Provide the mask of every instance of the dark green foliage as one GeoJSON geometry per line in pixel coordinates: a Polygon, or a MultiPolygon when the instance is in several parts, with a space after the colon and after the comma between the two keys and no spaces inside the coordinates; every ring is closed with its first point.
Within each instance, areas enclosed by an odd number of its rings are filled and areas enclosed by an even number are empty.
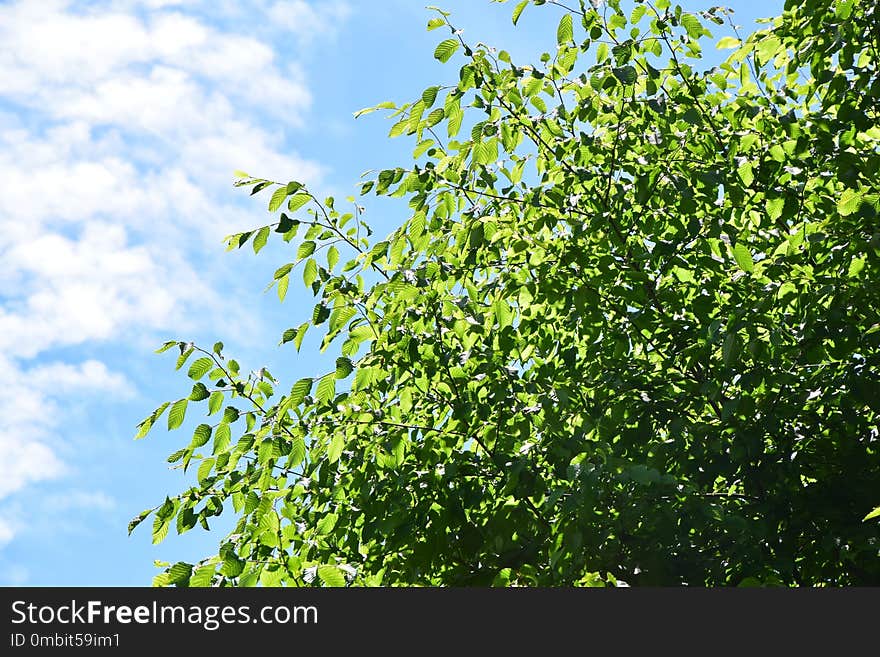
{"type": "MultiPolygon", "coordinates": [[[[335,368],[284,388],[265,369],[247,377],[224,355],[181,343],[178,367],[197,350],[189,375],[206,383],[170,408],[172,429],[208,397],[215,424],[198,426],[191,446],[174,456],[198,463],[198,485],[156,509],[155,538],[162,539],[175,515],[181,532],[230,508],[241,520],[214,557],[192,567],[178,563],[157,578],[157,584],[289,584],[598,585],[617,582],[660,585],[829,585],[880,584],[878,521],[864,518],[880,502],[878,438],[880,403],[880,290],[878,13],[874,2],[788,1],[785,14],[743,42],[727,37],[717,45],[735,48],[722,67],[700,69],[700,48],[712,43],[711,28],[729,19],[722,8],[691,15],[663,0],[636,3],[628,14],[613,0],[597,11],[582,0],[574,11],[543,1],[539,10],[561,12],[552,52],[533,68],[512,61],[506,52],[464,42],[442,12],[428,27],[450,29],[434,56],[461,65],[452,85],[430,87],[393,113],[392,134],[414,139],[416,164],[382,170],[361,192],[398,197],[412,209],[410,219],[383,240],[371,240],[353,198],[350,212],[315,198],[298,183],[281,185],[242,174],[238,184],[260,188],[276,185],[270,209],[289,208],[277,224],[229,237],[229,248],[297,237],[298,260],[275,273],[281,296],[297,267],[316,298],[315,310],[282,337],[299,349],[307,329],[325,331],[324,347],[338,350],[335,368]]],[[[140,426],[144,435],[164,407],[140,426]]],[[[527,19],[519,2],[513,20],[527,19]]]]}

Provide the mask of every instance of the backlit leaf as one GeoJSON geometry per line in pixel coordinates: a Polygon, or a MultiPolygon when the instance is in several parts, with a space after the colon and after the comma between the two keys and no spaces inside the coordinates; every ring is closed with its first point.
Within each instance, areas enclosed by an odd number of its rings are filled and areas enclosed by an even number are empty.
{"type": "Polygon", "coordinates": [[[436,48],[433,56],[440,61],[445,63],[449,60],[459,47],[459,41],[452,39],[448,39],[441,42],[436,48]]]}

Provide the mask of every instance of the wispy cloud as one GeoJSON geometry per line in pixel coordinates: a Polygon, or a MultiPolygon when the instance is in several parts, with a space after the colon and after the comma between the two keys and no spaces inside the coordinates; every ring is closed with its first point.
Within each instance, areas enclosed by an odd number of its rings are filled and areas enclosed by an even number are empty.
{"type": "MultiPolygon", "coordinates": [[[[0,499],[71,470],[62,455],[64,405],[77,396],[85,399],[98,392],[111,401],[136,394],[124,357],[78,360],[70,347],[135,344],[146,335],[185,328],[195,315],[210,323],[221,316],[222,286],[203,261],[207,251],[214,257],[223,235],[254,222],[230,185],[234,168],[250,170],[261,175],[319,184],[326,171],[321,163],[301,157],[291,146],[291,131],[304,130],[312,98],[302,66],[286,44],[284,58],[254,25],[270,23],[277,34],[295,28],[300,46],[316,35],[331,36],[349,12],[342,2],[257,2],[250,21],[212,20],[214,10],[227,17],[242,11],[236,3],[163,0],[112,0],[83,3],[61,0],[21,0],[0,5],[0,176],[0,382],[5,392],[0,402],[0,499]]],[[[0,516],[0,544],[13,540],[14,524],[0,516]]],[[[87,506],[108,501],[81,498],[87,506]]]]}
{"type": "Polygon", "coordinates": [[[56,512],[66,512],[74,510],[91,509],[106,511],[112,509],[116,506],[115,500],[105,493],[100,491],[71,490],[63,493],[59,493],[48,496],[45,500],[44,507],[53,509],[56,512]]]}
{"type": "Polygon", "coordinates": [[[110,392],[119,398],[131,394],[130,383],[120,374],[111,372],[104,363],[93,360],[74,365],[59,362],[23,367],[0,356],[0,386],[5,392],[0,398],[0,451],[3,455],[0,465],[0,500],[29,484],[56,477],[65,472],[65,467],[56,453],[57,428],[63,415],[59,397],[69,400],[98,391],[110,392]]]}
{"type": "Polygon", "coordinates": [[[15,534],[14,531],[9,523],[0,518],[0,547],[12,540],[15,534]]]}
{"type": "Polygon", "coordinates": [[[317,39],[334,37],[337,33],[340,25],[344,23],[351,13],[349,5],[343,2],[324,2],[319,9],[304,0],[279,0],[268,5],[267,13],[270,19],[277,25],[288,29],[300,41],[308,44],[317,39]]]}
{"type": "Polygon", "coordinates": [[[59,488],[57,484],[53,484],[53,492],[44,492],[38,495],[12,497],[0,506],[0,549],[14,540],[26,538],[43,542],[47,536],[57,539],[60,534],[70,534],[88,535],[98,531],[103,531],[103,527],[95,527],[93,523],[82,523],[83,519],[94,514],[105,516],[111,515],[117,507],[117,501],[105,492],[98,490],[86,490],[78,488],[59,488]]]}

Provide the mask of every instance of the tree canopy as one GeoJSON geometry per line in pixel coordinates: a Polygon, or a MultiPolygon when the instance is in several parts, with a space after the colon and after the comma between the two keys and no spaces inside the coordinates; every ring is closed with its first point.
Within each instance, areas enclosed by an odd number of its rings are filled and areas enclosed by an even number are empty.
{"type": "Polygon", "coordinates": [[[229,249],[285,241],[297,254],[273,276],[280,299],[300,279],[315,297],[314,309],[281,336],[286,348],[299,350],[307,331],[320,331],[336,366],[285,385],[264,368],[249,372],[222,349],[175,340],[163,344],[193,381],[190,393],[160,406],[139,425],[139,438],[160,422],[175,430],[206,407],[206,417],[169,461],[196,472],[191,487],[133,519],[129,531],[151,515],[154,542],[228,512],[238,520],[215,554],[195,564],[167,564],[156,585],[607,585],[880,585],[878,414],[880,410],[880,244],[879,14],[875,3],[855,0],[786,0],[784,13],[747,37],[713,37],[715,26],[734,27],[729,10],[717,7],[691,14],[665,0],[618,2],[523,0],[513,8],[513,23],[523,23],[532,11],[557,12],[556,40],[538,62],[517,62],[504,50],[465,40],[449,14],[436,9],[427,26],[441,35],[433,57],[457,68],[451,80],[428,86],[409,103],[373,106],[393,118],[390,136],[413,140],[413,160],[361,181],[358,198],[321,200],[299,182],[275,182],[240,173],[236,185],[269,192],[273,223],[228,237],[229,249]],[[405,222],[377,240],[361,214],[368,195],[391,196],[408,208],[405,222]],[[722,65],[701,66],[704,47],[730,50],[722,65]]]}

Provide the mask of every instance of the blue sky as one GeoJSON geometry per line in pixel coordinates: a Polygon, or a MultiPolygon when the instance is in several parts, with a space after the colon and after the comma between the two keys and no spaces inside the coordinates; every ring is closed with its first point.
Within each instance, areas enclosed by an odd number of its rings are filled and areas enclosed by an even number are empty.
{"type": "MultiPolygon", "coordinates": [[[[364,170],[407,164],[412,143],[385,138],[390,124],[378,113],[354,120],[354,111],[387,100],[409,102],[427,86],[457,80],[456,58],[445,67],[431,57],[436,44],[448,35],[424,30],[431,12],[413,0],[79,0],[14,0],[0,5],[0,342],[0,585],[148,585],[156,571],[152,560],[195,560],[213,553],[227,525],[221,520],[210,534],[197,529],[153,547],[146,525],[127,537],[128,519],[188,486],[189,477],[167,467],[166,459],[189,435],[157,428],[144,440],[133,442],[134,425],[160,403],[188,393],[185,377],[173,369],[174,355],[151,353],[165,339],[178,338],[209,345],[219,339],[247,370],[266,366],[285,382],[320,370],[315,345],[307,340],[301,353],[276,346],[281,333],[311,312],[311,295],[293,285],[284,304],[263,291],[276,267],[292,258],[291,245],[270,245],[256,257],[251,250],[225,253],[223,236],[269,222],[265,199],[231,187],[234,169],[277,180],[300,179],[322,195],[349,196],[364,170]]],[[[509,18],[514,5],[479,0],[437,0],[469,39],[503,47],[524,64],[555,45],[556,7],[528,7],[515,30],[509,18]]],[[[402,219],[406,205],[366,199],[367,217],[383,233],[402,219]]],[[[727,2],[748,33],[755,17],[777,14],[782,0],[727,2]]],[[[686,10],[706,9],[714,2],[684,2],[686,10]]],[[[721,56],[706,48],[710,64],[721,56]]]]}

